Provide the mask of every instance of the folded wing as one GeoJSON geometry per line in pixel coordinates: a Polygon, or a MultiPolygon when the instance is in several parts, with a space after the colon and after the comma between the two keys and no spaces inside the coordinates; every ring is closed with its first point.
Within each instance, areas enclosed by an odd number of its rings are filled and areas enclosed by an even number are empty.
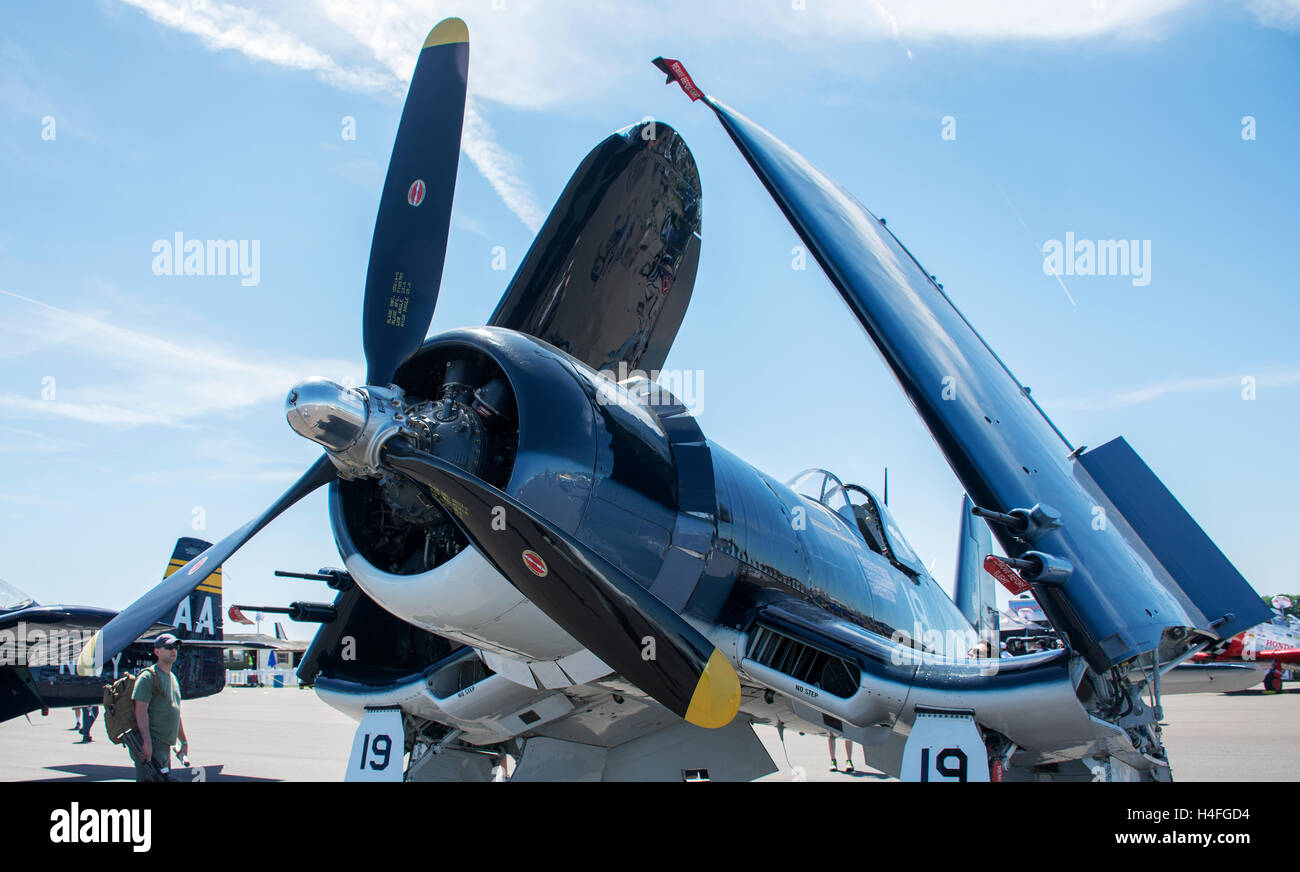
{"type": "Polygon", "coordinates": [[[701,189],[695,162],[681,135],[663,122],[647,121],[609,136],[588,154],[565,188],[488,323],[538,337],[597,369],[660,370],[683,319],[692,291],[700,251],[701,189]]]}
{"type": "MultiPolygon", "coordinates": [[[[1268,617],[1257,596],[1220,553],[1213,572],[1189,580],[1157,558],[1118,508],[1099,522],[1110,500],[1078,460],[1078,456],[995,354],[922,267],[883,224],[843,188],[759,125],[711,97],[704,98],[883,356],[974,502],[1001,512],[1047,504],[1061,514],[1059,523],[1026,540],[1004,527],[995,528],[1004,549],[1014,558],[1031,551],[1050,555],[1070,569],[1065,577],[1033,584],[1035,594],[1053,624],[1100,671],[1139,655],[1154,653],[1165,663],[1206,637],[1224,638],[1268,617]]],[[[1196,524],[1188,517],[1177,526],[1185,532],[1196,524]]],[[[1202,533],[1196,545],[1214,547],[1202,533]]]]}

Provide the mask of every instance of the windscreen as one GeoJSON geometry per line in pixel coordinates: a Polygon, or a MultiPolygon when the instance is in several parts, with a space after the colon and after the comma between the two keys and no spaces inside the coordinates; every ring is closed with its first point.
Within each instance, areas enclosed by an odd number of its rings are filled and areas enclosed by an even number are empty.
{"type": "Polygon", "coordinates": [[[927,575],[924,565],[904,538],[897,523],[893,518],[886,505],[882,502],[877,504],[888,544],[897,562],[909,568],[919,575],[927,575]]]}
{"type": "Polygon", "coordinates": [[[0,611],[10,611],[20,609],[34,604],[34,600],[0,578],[0,611]]]}

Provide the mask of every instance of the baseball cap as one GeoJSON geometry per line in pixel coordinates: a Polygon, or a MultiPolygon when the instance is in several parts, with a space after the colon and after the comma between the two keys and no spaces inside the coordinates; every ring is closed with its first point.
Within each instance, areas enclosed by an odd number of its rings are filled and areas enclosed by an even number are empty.
{"type": "Polygon", "coordinates": [[[177,637],[169,633],[165,633],[158,636],[154,641],[154,649],[162,648],[167,645],[175,645],[179,646],[182,642],[177,637]]]}

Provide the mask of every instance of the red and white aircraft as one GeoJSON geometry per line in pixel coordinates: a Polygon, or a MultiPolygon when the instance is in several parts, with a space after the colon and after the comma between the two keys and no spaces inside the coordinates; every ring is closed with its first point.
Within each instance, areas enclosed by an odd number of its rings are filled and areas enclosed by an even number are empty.
{"type": "Polygon", "coordinates": [[[1196,662],[1221,661],[1263,662],[1273,661],[1274,667],[1264,678],[1266,690],[1281,690],[1282,669],[1300,665],[1300,619],[1285,612],[1293,603],[1287,596],[1277,596],[1271,601],[1276,614],[1269,622],[1260,624],[1237,635],[1218,647],[1199,654],[1192,659],[1196,662]]]}

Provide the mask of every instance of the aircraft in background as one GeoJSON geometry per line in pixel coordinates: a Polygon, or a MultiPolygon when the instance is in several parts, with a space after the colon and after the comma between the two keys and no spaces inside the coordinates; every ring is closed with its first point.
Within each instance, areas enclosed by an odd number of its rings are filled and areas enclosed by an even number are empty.
{"type": "MultiPolygon", "coordinates": [[[[1161,693],[1165,695],[1192,693],[1229,693],[1248,689],[1264,678],[1266,669],[1264,665],[1227,657],[1212,662],[1209,654],[1201,652],[1167,672],[1162,678],[1161,693]]],[[[1034,643],[1042,641],[1050,648],[1057,644],[1057,635],[1032,595],[1025,593],[1010,600],[1000,614],[1001,637],[1010,656],[1019,656],[1031,651],[1034,643]]],[[[1254,634],[1258,627],[1233,638],[1254,634]]]]}
{"type": "Polygon", "coordinates": [[[1196,655],[1195,660],[1203,664],[1232,663],[1253,665],[1268,691],[1281,691],[1284,679],[1290,678],[1292,668],[1300,665],[1300,620],[1286,612],[1293,605],[1289,597],[1281,595],[1272,598],[1274,613],[1270,620],[1249,629],[1224,642],[1196,655]]]}
{"type": "MultiPolygon", "coordinates": [[[[74,663],[83,645],[119,613],[113,610],[88,606],[38,605],[31,597],[0,580],[0,722],[37,710],[47,713],[50,708],[96,706],[102,703],[103,687],[121,674],[135,673],[156,662],[151,640],[162,632],[170,632],[184,641],[173,669],[186,699],[212,695],[223,690],[225,674],[221,620],[222,574],[219,564],[188,595],[158,611],[136,640],[107,660],[98,674],[78,675],[74,663]]],[[[196,538],[179,537],[163,577],[167,578],[212,544],[196,538]]]]}
{"type": "MultiPolygon", "coordinates": [[[[656,381],[691,297],[700,247],[701,187],[693,156],[672,126],[648,121],[609,136],[580,163],[485,327],[450,330],[428,339],[447,245],[469,61],[465,23],[449,18],[430,31],[412,77],[376,219],[361,319],[368,374],[361,389],[309,378],[288,393],[288,423],[326,451],[269,509],[194,559],[106,625],[78,659],[84,669],[113,654],[291,504],[328,485],[330,522],[347,571],[332,602],[291,605],[321,625],[298,673],[324,701],[360,719],[347,772],[349,779],[486,780],[492,759],[506,751],[519,759],[513,779],[749,779],[776,770],[750,725],[768,723],[861,742],[868,764],[910,780],[1064,779],[1165,780],[1171,776],[1160,733],[1159,683],[1173,666],[1258,622],[1264,607],[1235,569],[1122,438],[1090,451],[1070,444],[882,220],[765,130],[699,90],[677,60],[655,61],[690,97],[708,104],[881,353],[964,486],[955,602],[942,592],[875,493],[819,468],[780,483],[708,439],[671,386],[656,381]],[[1008,556],[997,565],[1031,589],[1066,648],[1012,659],[978,655],[997,639],[992,577],[985,569],[994,534],[1008,556]]],[[[795,427],[820,418],[794,405],[795,427]]]]}
{"type": "Polygon", "coordinates": [[[1000,639],[1010,654],[1016,656],[1026,653],[1035,642],[1042,642],[1048,647],[1056,647],[1057,638],[1041,608],[1030,594],[1025,593],[1011,599],[999,614],[1000,639]]]}

